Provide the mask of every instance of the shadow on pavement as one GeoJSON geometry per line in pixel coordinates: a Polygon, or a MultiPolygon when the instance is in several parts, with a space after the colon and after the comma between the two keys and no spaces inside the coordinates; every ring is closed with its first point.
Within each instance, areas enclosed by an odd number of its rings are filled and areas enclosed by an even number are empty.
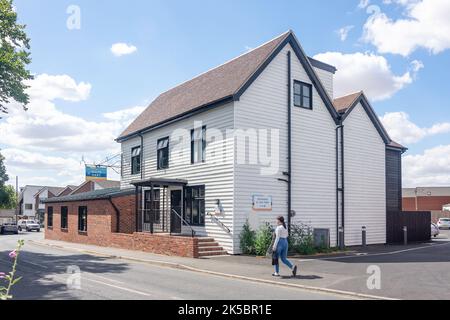
{"type": "MultiPolygon", "coordinates": [[[[59,255],[22,251],[19,256],[16,277],[24,277],[13,288],[12,294],[16,300],[32,300],[55,299],[81,299],[83,293],[78,290],[70,290],[66,284],[69,277],[73,274],[67,272],[69,266],[75,271],[77,266],[82,273],[87,272],[94,274],[115,273],[122,273],[129,269],[127,264],[108,261],[111,258],[93,256],[82,254],[75,254],[59,255]]],[[[11,269],[11,259],[8,257],[9,251],[2,251],[0,254],[0,272],[9,272],[11,269]]],[[[100,296],[97,297],[90,292],[88,296],[84,295],[83,298],[94,299],[100,299],[105,298],[100,296]]],[[[0,281],[0,286],[4,284],[0,281]]]]}
{"type": "Polygon", "coordinates": [[[315,280],[322,279],[322,277],[315,275],[297,275],[296,277],[290,276],[281,276],[281,279],[298,280],[315,280]]]}

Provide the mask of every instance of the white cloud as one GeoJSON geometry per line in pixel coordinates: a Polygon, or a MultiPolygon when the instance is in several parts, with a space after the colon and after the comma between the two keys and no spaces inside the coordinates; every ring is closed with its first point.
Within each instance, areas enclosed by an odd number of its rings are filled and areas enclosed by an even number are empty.
{"type": "MultiPolygon", "coordinates": [[[[382,56],[371,53],[363,53],[359,52],[350,54],[346,54],[338,52],[326,52],[315,56],[314,58],[332,65],[336,66],[338,70],[335,76],[335,96],[337,97],[358,91],[363,90],[370,99],[374,101],[383,100],[390,98],[397,92],[413,82],[415,75],[415,70],[405,72],[403,75],[395,75],[392,71],[388,61],[382,56]]],[[[412,67],[413,69],[420,70],[419,65],[419,60],[412,67]]]]}
{"type": "Polygon", "coordinates": [[[435,55],[450,48],[450,1],[446,0],[424,0],[420,1],[402,0],[396,0],[395,2],[401,5],[405,6],[405,18],[394,20],[390,18],[384,13],[375,14],[369,17],[364,26],[364,34],[363,39],[375,45],[380,53],[390,53],[408,56],[414,51],[419,48],[425,48],[435,55]]]}
{"type": "Polygon", "coordinates": [[[450,145],[442,145],[424,151],[424,153],[415,155],[407,155],[403,157],[402,166],[403,164],[403,183],[404,187],[431,186],[446,186],[450,185],[450,145]]]}
{"type": "Polygon", "coordinates": [[[142,113],[145,109],[145,107],[139,106],[134,106],[136,107],[132,107],[113,112],[108,113],[104,113],[103,116],[107,119],[117,121],[127,122],[134,119],[135,118],[142,113]]]}
{"type": "Polygon", "coordinates": [[[336,32],[338,35],[341,41],[345,41],[347,39],[349,32],[355,27],[352,25],[348,25],[350,26],[345,26],[337,30],[336,32]]]}
{"type": "Polygon", "coordinates": [[[73,102],[85,100],[89,97],[91,89],[91,84],[83,82],[77,84],[75,80],[66,75],[56,75],[40,74],[32,80],[26,82],[30,87],[27,91],[30,96],[30,99],[51,100],[60,99],[73,102]]]}
{"type": "Polygon", "coordinates": [[[98,121],[90,120],[60,111],[53,100],[60,99],[71,101],[77,101],[85,99],[89,96],[90,84],[78,83],[67,75],[59,76],[39,75],[31,82],[29,111],[25,112],[20,108],[13,105],[9,107],[10,113],[4,116],[0,124],[0,145],[4,148],[2,152],[6,157],[7,168],[11,176],[17,175],[21,176],[21,184],[25,181],[29,183],[39,184],[43,181],[54,181],[56,185],[76,184],[81,182],[83,171],[79,163],[83,154],[89,162],[100,161],[106,157],[120,152],[120,145],[114,141],[122,131],[144,108],[139,106],[102,114],[98,121]]]}
{"type": "Polygon", "coordinates": [[[137,51],[137,47],[133,46],[135,45],[131,45],[124,43],[116,43],[111,46],[111,51],[115,56],[119,57],[124,55],[128,55],[133,53],[137,51]]]}
{"type": "Polygon", "coordinates": [[[441,134],[450,133],[450,123],[442,122],[444,123],[438,123],[428,128],[424,127],[420,127],[411,121],[409,115],[404,112],[393,112],[391,113],[387,113],[380,118],[383,124],[389,133],[392,139],[400,143],[405,144],[409,144],[416,143],[423,139],[427,137],[436,135],[441,134]]]}
{"type": "Polygon", "coordinates": [[[358,7],[359,9],[363,9],[365,8],[370,4],[370,0],[360,0],[359,5],[358,3],[358,7]]]}

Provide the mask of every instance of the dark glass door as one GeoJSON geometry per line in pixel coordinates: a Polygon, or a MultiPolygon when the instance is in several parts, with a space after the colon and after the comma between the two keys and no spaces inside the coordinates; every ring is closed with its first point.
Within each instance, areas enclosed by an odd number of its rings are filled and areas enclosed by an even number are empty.
{"type": "Polygon", "coordinates": [[[182,191],[180,190],[172,190],[171,193],[171,232],[174,233],[181,233],[182,226],[182,222],[180,217],[182,216],[182,191]]]}

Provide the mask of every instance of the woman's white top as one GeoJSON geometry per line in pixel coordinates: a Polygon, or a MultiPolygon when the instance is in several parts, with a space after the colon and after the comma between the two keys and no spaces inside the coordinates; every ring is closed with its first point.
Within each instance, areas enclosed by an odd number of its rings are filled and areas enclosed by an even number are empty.
{"type": "Polygon", "coordinates": [[[280,239],[287,239],[289,235],[288,232],[288,231],[283,225],[279,225],[275,230],[276,240],[275,238],[274,247],[273,245],[274,250],[276,250],[278,243],[280,239]]]}

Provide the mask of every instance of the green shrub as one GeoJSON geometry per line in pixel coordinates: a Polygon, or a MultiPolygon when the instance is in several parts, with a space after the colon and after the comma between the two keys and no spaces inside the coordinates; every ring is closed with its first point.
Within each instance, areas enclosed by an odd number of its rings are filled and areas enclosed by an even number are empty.
{"type": "Polygon", "coordinates": [[[243,254],[247,254],[251,255],[255,254],[255,231],[251,230],[248,220],[247,220],[243,227],[243,229],[240,235],[240,248],[243,254]]]}
{"type": "Polygon", "coordinates": [[[273,229],[271,225],[268,223],[264,223],[266,224],[261,225],[257,232],[256,231],[255,244],[255,251],[258,256],[265,256],[272,242],[273,229]]]}
{"type": "Polygon", "coordinates": [[[317,248],[315,246],[314,242],[313,229],[311,226],[301,223],[297,224],[291,224],[291,235],[289,239],[289,244],[291,251],[304,255],[309,255],[313,254],[317,252],[317,248]]]}

